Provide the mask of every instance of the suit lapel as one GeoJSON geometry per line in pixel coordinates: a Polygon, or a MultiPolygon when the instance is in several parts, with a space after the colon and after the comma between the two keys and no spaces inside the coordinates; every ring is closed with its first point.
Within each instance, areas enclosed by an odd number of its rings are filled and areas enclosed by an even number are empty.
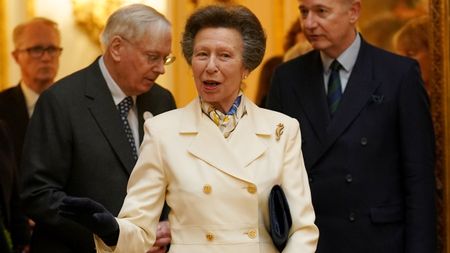
{"type": "MultiPolygon", "coordinates": [[[[197,98],[185,108],[185,112],[183,116],[180,133],[183,134],[194,134],[192,142],[188,148],[188,152],[219,170],[241,180],[251,182],[251,177],[244,169],[246,159],[241,159],[236,154],[236,150],[233,150],[231,143],[227,142],[218,128],[208,117],[201,112],[199,99],[197,98]]],[[[248,142],[240,142],[244,144],[248,142]]],[[[243,122],[239,122],[238,127],[239,125],[243,122]]]]}
{"type": "Polygon", "coordinates": [[[88,107],[93,117],[109,143],[128,173],[131,173],[135,163],[132,154],[131,148],[126,138],[119,116],[116,106],[113,101],[112,96],[103,77],[97,62],[96,60],[89,68],[89,72],[87,77],[86,94],[88,107]]]}
{"type": "Polygon", "coordinates": [[[24,94],[19,84],[15,87],[14,87],[12,91],[12,95],[11,99],[14,100],[11,104],[18,105],[17,107],[12,109],[14,111],[14,115],[12,120],[14,121],[14,127],[17,128],[10,131],[15,134],[15,139],[17,147],[15,147],[17,152],[16,156],[20,158],[23,145],[29,121],[29,114],[24,94]]]}
{"type": "Polygon", "coordinates": [[[162,87],[155,83],[149,91],[137,96],[136,102],[138,121],[139,143],[142,143],[143,138],[144,134],[143,127],[145,120],[159,114],[175,108],[175,104],[171,105],[169,101],[170,99],[170,93],[165,93],[162,87]]]}
{"type": "Polygon", "coordinates": [[[17,117],[20,121],[17,125],[23,126],[27,126],[29,120],[29,116],[27,107],[25,99],[25,97],[19,84],[15,88],[14,86],[13,91],[15,102],[15,104],[19,105],[21,105],[16,108],[16,112],[18,113],[18,117],[17,117]]]}
{"type": "Polygon", "coordinates": [[[347,87],[342,97],[341,103],[336,112],[327,129],[327,138],[322,150],[312,161],[312,165],[329,149],[336,140],[349,126],[357,117],[370,100],[371,96],[380,84],[378,81],[373,80],[372,68],[372,64],[366,43],[362,40],[360,52],[357,59],[348,82],[347,87]]]}
{"type": "MultiPolygon", "coordinates": [[[[232,148],[234,153],[242,167],[246,167],[253,161],[262,155],[267,149],[267,144],[263,142],[261,138],[265,136],[269,136],[271,134],[267,122],[263,122],[264,116],[260,115],[261,111],[257,106],[245,97],[243,95],[243,102],[245,102],[247,113],[240,121],[232,135],[230,137],[229,143],[232,148]]],[[[275,124],[272,128],[275,129],[275,124]]]]}
{"type": "MultiPolygon", "coordinates": [[[[149,107],[147,106],[146,101],[148,101],[148,99],[145,99],[145,94],[142,95],[138,96],[137,97],[136,102],[137,112],[138,124],[139,144],[141,144],[143,140],[144,132],[143,128],[145,121],[144,114],[149,107]]],[[[152,112],[147,112],[150,113],[152,112]]]]}
{"type": "Polygon", "coordinates": [[[323,78],[323,69],[319,53],[315,52],[308,57],[312,57],[312,64],[299,66],[305,68],[304,73],[308,73],[302,76],[296,75],[299,79],[295,81],[299,84],[303,83],[306,85],[295,85],[295,91],[299,98],[299,103],[301,104],[305,114],[312,126],[312,128],[316,135],[319,141],[323,143],[325,141],[326,133],[326,128],[329,123],[330,119],[325,93],[323,78]]]}

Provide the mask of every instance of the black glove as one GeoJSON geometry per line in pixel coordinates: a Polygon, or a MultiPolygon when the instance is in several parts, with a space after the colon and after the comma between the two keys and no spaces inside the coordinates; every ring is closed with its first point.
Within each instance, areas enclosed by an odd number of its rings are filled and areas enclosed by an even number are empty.
{"type": "Polygon", "coordinates": [[[74,221],[82,225],[101,238],[106,245],[110,246],[115,246],[117,243],[119,235],[119,226],[114,216],[101,204],[91,199],[87,198],[72,197],[66,196],[62,201],[62,203],[59,207],[59,214],[64,217],[74,221]]]}

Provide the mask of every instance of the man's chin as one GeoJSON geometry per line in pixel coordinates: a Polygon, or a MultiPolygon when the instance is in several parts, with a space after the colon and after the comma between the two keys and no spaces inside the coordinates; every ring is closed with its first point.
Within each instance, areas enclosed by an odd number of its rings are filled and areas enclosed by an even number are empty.
{"type": "Polygon", "coordinates": [[[137,88],[135,92],[133,92],[135,93],[130,95],[136,95],[136,96],[147,92],[153,87],[154,83],[155,82],[148,83],[146,82],[145,84],[141,84],[138,89],[137,88]]]}
{"type": "Polygon", "coordinates": [[[322,50],[326,48],[325,44],[321,41],[314,41],[310,42],[310,43],[313,49],[318,50],[322,50]]]}
{"type": "Polygon", "coordinates": [[[51,75],[41,75],[43,76],[38,76],[36,79],[37,82],[45,84],[46,83],[50,84],[49,85],[53,83],[55,78],[55,76],[53,75],[49,76],[51,75]]]}

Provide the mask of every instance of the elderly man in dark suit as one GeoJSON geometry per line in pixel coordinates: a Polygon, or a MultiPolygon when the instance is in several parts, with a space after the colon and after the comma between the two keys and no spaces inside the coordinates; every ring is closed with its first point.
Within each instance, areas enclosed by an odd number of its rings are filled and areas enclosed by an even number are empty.
{"type": "Polygon", "coordinates": [[[45,91],[39,98],[26,135],[22,165],[22,187],[21,195],[27,213],[36,223],[31,244],[31,252],[95,252],[93,234],[81,226],[60,216],[56,210],[65,196],[90,197],[103,205],[112,213],[117,216],[125,197],[128,178],[135,164],[143,134],[143,123],[146,118],[176,108],[172,93],[155,83],[156,78],[165,72],[165,66],[173,61],[171,55],[171,25],[164,16],[147,5],[135,4],[120,8],[110,16],[101,37],[104,53],[89,66],[64,78],[45,91]]]}
{"type": "Polygon", "coordinates": [[[361,5],[360,0],[299,0],[299,8],[304,29],[307,38],[315,50],[286,63],[276,70],[268,100],[268,107],[299,119],[303,141],[302,149],[309,178],[317,224],[320,234],[317,253],[359,252],[408,253],[427,253],[436,251],[436,221],[434,195],[435,186],[433,170],[434,166],[434,135],[429,109],[429,101],[422,82],[418,65],[416,61],[389,53],[367,43],[356,31],[356,23],[359,17],[361,5]]]}
{"type": "Polygon", "coordinates": [[[15,149],[16,160],[19,165],[20,162],[24,139],[28,123],[34,109],[35,104],[40,94],[46,89],[52,85],[56,76],[59,66],[59,59],[62,49],[60,46],[60,33],[55,22],[46,18],[36,17],[15,27],[13,34],[14,49],[12,55],[14,59],[20,68],[21,75],[19,84],[0,93],[0,118],[6,122],[12,135],[15,149]]]}

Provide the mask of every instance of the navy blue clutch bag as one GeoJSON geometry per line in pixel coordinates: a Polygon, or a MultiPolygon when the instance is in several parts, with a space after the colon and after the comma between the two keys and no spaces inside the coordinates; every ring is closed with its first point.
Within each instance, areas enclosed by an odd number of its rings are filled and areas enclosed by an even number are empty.
{"type": "Polygon", "coordinates": [[[274,244],[277,249],[281,252],[286,245],[289,235],[289,231],[292,225],[292,220],[288,203],[284,193],[282,189],[279,185],[274,185],[270,192],[269,199],[269,205],[270,233],[271,237],[274,244]]]}

